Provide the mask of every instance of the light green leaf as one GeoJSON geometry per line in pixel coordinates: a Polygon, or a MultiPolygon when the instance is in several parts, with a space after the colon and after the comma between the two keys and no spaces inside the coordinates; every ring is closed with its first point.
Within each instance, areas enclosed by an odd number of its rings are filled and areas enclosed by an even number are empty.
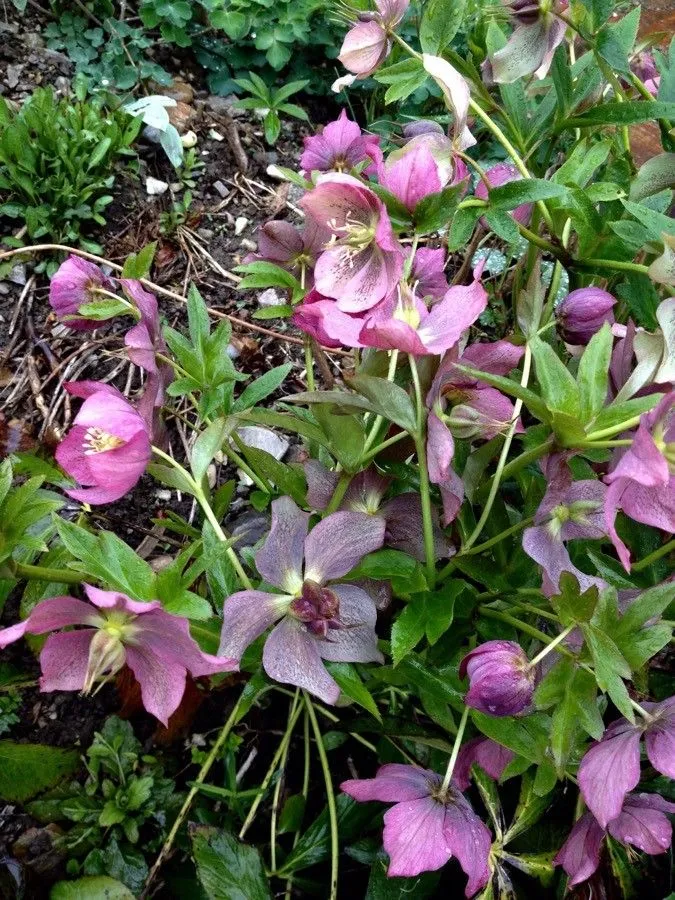
{"type": "Polygon", "coordinates": [[[17,743],[10,741],[0,741],[0,798],[5,801],[23,803],[45,790],[54,786],[64,778],[72,774],[78,769],[80,762],[78,752],[39,744],[17,743]]]}
{"type": "Polygon", "coordinates": [[[234,835],[223,829],[202,825],[192,827],[190,834],[192,854],[195,862],[200,883],[209,900],[269,900],[270,892],[262,860],[258,850],[237,840],[234,835]]]}

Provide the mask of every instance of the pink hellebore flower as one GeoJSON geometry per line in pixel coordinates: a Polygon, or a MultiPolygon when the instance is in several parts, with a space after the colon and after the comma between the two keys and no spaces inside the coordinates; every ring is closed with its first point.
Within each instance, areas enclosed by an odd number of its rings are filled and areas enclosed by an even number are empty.
{"type": "Polygon", "coordinates": [[[623,447],[616,452],[612,469],[605,479],[609,486],[605,502],[605,521],[607,529],[625,570],[630,571],[630,553],[616,531],[615,524],[616,515],[619,509],[634,520],[671,533],[675,530],[675,390],[665,396],[652,411],[643,415],[637,430],[633,435],[633,444],[622,453],[623,447]]]}
{"type": "Polygon", "coordinates": [[[382,152],[379,146],[380,136],[363,134],[358,124],[347,117],[346,110],[342,109],[338,119],[325,125],[319,134],[304,137],[304,149],[300,159],[301,170],[307,174],[315,171],[324,172],[336,171],[350,173],[353,168],[363,162],[368,161],[367,173],[382,161],[382,152]]]}
{"type": "Polygon", "coordinates": [[[609,726],[600,741],[593,744],[582,759],[578,772],[580,790],[588,807],[603,828],[620,814],[625,797],[638,784],[640,777],[640,743],[643,736],[648,759],[657,771],[670,778],[675,778],[675,696],[658,703],[642,703],[644,708],[653,718],[634,724],[622,718],[609,726]]]}
{"type": "Polygon", "coordinates": [[[413,288],[417,296],[423,299],[430,298],[432,303],[437,300],[442,300],[450,288],[445,274],[446,254],[442,248],[425,248],[417,249],[414,257],[408,281],[413,288]]]}
{"type": "Polygon", "coordinates": [[[532,667],[523,649],[515,642],[500,640],[492,640],[479,645],[462,659],[459,669],[459,678],[469,677],[470,688],[465,698],[466,705],[492,716],[511,716],[519,714],[530,706],[534,690],[536,677],[536,668],[532,667]]]}
{"type": "Polygon", "coordinates": [[[155,295],[145,290],[139,280],[121,279],[120,282],[127,297],[134,303],[140,314],[140,321],[127,332],[124,339],[128,355],[131,361],[157,380],[157,389],[154,396],[154,405],[161,406],[164,400],[165,390],[173,379],[173,368],[167,363],[157,363],[156,353],[167,354],[167,346],[162,335],[157,300],[155,295]]]}
{"type": "MultiPolygon", "coordinates": [[[[491,189],[515,181],[522,180],[522,175],[515,166],[509,163],[499,163],[486,171],[485,176],[491,189]]],[[[510,212],[511,217],[518,223],[525,225],[529,222],[533,208],[532,204],[522,204],[510,212]]],[[[475,195],[478,199],[487,200],[489,195],[488,188],[481,178],[474,191],[475,195]]],[[[486,225],[484,218],[481,222],[486,225]]]]}
{"type": "Polygon", "coordinates": [[[318,259],[315,269],[315,288],[324,296],[336,299],[338,308],[344,312],[360,312],[374,306],[391,293],[400,278],[403,262],[403,253],[394,235],[388,215],[383,204],[372,190],[352,176],[338,173],[321,176],[316,187],[304,196],[301,203],[306,212],[321,226],[325,226],[331,235],[330,243],[318,259]]]}
{"type": "Polygon", "coordinates": [[[352,779],[341,783],[341,790],[359,802],[377,801],[396,804],[384,814],[383,846],[390,859],[387,875],[413,877],[425,872],[441,869],[454,855],[468,877],[465,894],[469,898],[487,884],[490,876],[489,859],[491,844],[491,833],[472,809],[469,803],[453,782],[444,792],[441,778],[436,772],[396,763],[381,766],[373,779],[352,779]]]}
{"type": "Polygon", "coordinates": [[[566,343],[573,345],[586,345],[605,322],[614,323],[613,308],[617,301],[611,294],[597,287],[587,287],[572,291],[556,308],[556,317],[562,336],[566,343]]]}
{"type": "Polygon", "coordinates": [[[276,264],[294,274],[303,286],[311,286],[312,274],[317,258],[330,238],[330,231],[320,226],[311,219],[307,219],[303,229],[299,228],[287,221],[275,220],[268,222],[258,231],[258,251],[247,256],[244,262],[268,261],[276,264]]]}
{"type": "Polygon", "coordinates": [[[606,586],[602,579],[585,574],[572,563],[566,545],[566,541],[578,539],[600,539],[606,535],[603,507],[606,499],[607,489],[601,482],[593,479],[573,481],[571,472],[563,455],[555,455],[544,459],[542,469],[547,480],[547,489],[535,517],[535,525],[525,530],[523,537],[523,548],[528,555],[543,567],[544,573],[544,591],[550,596],[559,590],[561,576],[565,571],[575,576],[582,592],[595,585],[600,589],[606,586]]]}
{"type": "Polygon", "coordinates": [[[360,20],[346,34],[338,58],[348,70],[358,76],[365,77],[373,73],[388,55],[391,49],[390,34],[402,20],[408,8],[409,0],[375,0],[376,12],[360,13],[360,20]]]}
{"type": "Polygon", "coordinates": [[[658,93],[660,84],[660,75],[656,66],[653,54],[648,51],[642,51],[635,56],[631,62],[631,69],[635,74],[643,83],[652,96],[656,97],[658,93]]]}
{"type": "Polygon", "coordinates": [[[58,464],[83,487],[66,491],[74,499],[96,505],[111,502],[120,498],[130,491],[142,476],[151,457],[150,426],[146,420],[116,388],[97,382],[68,382],[64,386],[69,393],[85,400],[68,433],[58,446],[55,454],[58,464]]]}
{"type": "Polygon", "coordinates": [[[340,693],[338,685],[325,669],[322,660],[349,662],[382,661],[375,634],[376,610],[373,600],[362,590],[351,584],[327,584],[344,576],[367,554],[382,547],[385,525],[381,518],[353,512],[336,512],[326,517],[308,533],[309,514],[300,510],[288,496],[272,502],[272,526],[265,543],[256,556],[257,568],[265,581],[283,591],[279,595],[256,590],[238,592],[229,597],[224,606],[220,654],[240,660],[245,648],[277,621],[266,641],[263,653],[263,665],[270,678],[306,689],[327,703],[335,704],[340,693]]]}
{"type": "Polygon", "coordinates": [[[649,855],[656,855],[667,852],[670,847],[672,838],[672,826],[666,814],[675,814],[675,805],[656,794],[637,793],[627,795],[618,815],[603,828],[590,812],[585,813],[575,824],[569,836],[553,861],[554,865],[561,865],[570,879],[569,887],[585,882],[599,867],[602,844],[607,834],[624,845],[629,845],[649,855]]]}
{"type": "MultiPolygon", "coordinates": [[[[49,300],[50,304],[59,318],[77,316],[79,307],[98,299],[94,289],[113,291],[115,287],[114,281],[103,273],[98,266],[77,256],[71,255],[61,265],[50,282],[49,300]]],[[[100,326],[102,322],[83,318],[69,318],[63,323],[76,330],[91,330],[100,326]]]]}
{"type": "Polygon", "coordinates": [[[0,649],[28,634],[41,634],[58,630],[47,639],[40,655],[42,674],[39,687],[43,691],[91,691],[97,678],[114,676],[127,663],[140,685],[144,708],[166,726],[170,717],[177,708],[184,694],[187,672],[196,677],[237,669],[236,661],[203,653],[190,634],[187,619],[164,612],[159,601],[137,602],[120,593],[101,590],[85,584],[84,588],[90,603],[68,596],[49,598],[36,605],[27,619],[0,632],[0,649]],[[71,626],[87,626],[73,631],[58,631],[71,626]]]}
{"type": "Polygon", "coordinates": [[[453,775],[453,779],[459,790],[464,791],[469,787],[472,773],[472,768],[475,764],[495,780],[499,780],[506,768],[516,756],[512,751],[490,739],[481,736],[472,739],[462,746],[459,753],[453,775]]]}
{"type": "Polygon", "coordinates": [[[565,36],[566,24],[556,15],[567,12],[568,4],[567,0],[507,0],[506,4],[518,25],[506,45],[486,61],[483,72],[486,80],[498,83],[512,83],[524,76],[534,73],[539,80],[545,78],[549,70],[556,49],[562,42],[565,36]]]}
{"type": "Polygon", "coordinates": [[[427,196],[440,192],[443,187],[436,162],[429,148],[422,141],[409,148],[402,148],[406,151],[396,159],[389,158],[381,169],[379,178],[380,184],[394,195],[409,211],[413,212],[418,203],[427,196]]]}
{"type": "Polygon", "coordinates": [[[453,115],[453,145],[460,150],[464,150],[476,144],[476,140],[471,133],[467,124],[470,101],[470,86],[466,79],[444,58],[430,54],[424,53],[422,57],[424,69],[436,82],[443,94],[446,105],[453,115]]]}

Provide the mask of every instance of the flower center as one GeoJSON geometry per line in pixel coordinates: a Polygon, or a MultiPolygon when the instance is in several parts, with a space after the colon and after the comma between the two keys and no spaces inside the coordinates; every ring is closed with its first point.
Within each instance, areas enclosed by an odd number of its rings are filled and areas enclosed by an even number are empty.
{"type": "Polygon", "coordinates": [[[85,455],[91,455],[116,449],[124,445],[125,441],[121,438],[97,427],[89,427],[86,432],[83,443],[85,455]]]}
{"type": "Polygon", "coordinates": [[[347,211],[343,225],[339,225],[336,218],[329,219],[327,223],[333,233],[328,244],[329,248],[337,244],[347,248],[351,255],[355,255],[366,249],[374,240],[376,233],[376,228],[374,224],[368,224],[354,216],[351,210],[347,211]]]}
{"type": "Polygon", "coordinates": [[[290,614],[300,621],[306,624],[308,630],[317,636],[326,637],[329,630],[339,628],[340,624],[338,620],[339,612],[339,598],[334,592],[307,578],[303,583],[300,595],[293,600],[289,609],[290,614]]]}

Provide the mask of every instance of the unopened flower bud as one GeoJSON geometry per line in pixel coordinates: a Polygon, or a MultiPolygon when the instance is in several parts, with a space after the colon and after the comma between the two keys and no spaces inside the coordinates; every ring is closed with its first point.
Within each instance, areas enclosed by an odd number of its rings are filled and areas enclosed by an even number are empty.
{"type": "Polygon", "coordinates": [[[569,344],[578,345],[585,345],[602,326],[604,322],[614,323],[613,307],[617,301],[611,294],[597,287],[588,287],[573,291],[557,306],[556,313],[559,327],[564,340],[569,344]]]}
{"type": "MultiPolygon", "coordinates": [[[[490,188],[496,188],[510,182],[522,179],[522,175],[511,163],[499,163],[485,172],[485,176],[490,188]]],[[[531,218],[532,204],[522,204],[511,211],[510,215],[517,222],[523,225],[527,224],[531,218]]],[[[488,200],[488,189],[484,181],[480,179],[474,192],[477,199],[488,200]]],[[[489,227],[486,221],[482,219],[481,222],[485,227],[489,227]]]]}
{"type": "Polygon", "coordinates": [[[493,640],[480,645],[465,656],[460,665],[459,674],[462,679],[468,674],[470,685],[465,701],[467,705],[489,715],[498,716],[516,715],[528,707],[532,699],[535,682],[535,669],[531,667],[525,652],[519,645],[511,641],[493,640]]]}

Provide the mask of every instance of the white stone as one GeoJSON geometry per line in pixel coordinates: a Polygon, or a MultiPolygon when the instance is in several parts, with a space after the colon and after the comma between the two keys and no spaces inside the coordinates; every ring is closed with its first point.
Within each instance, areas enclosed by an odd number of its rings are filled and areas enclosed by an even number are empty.
{"type": "Polygon", "coordinates": [[[270,307],[278,305],[282,302],[282,299],[274,288],[268,288],[260,293],[258,296],[258,302],[261,307],[270,307]]]}
{"type": "MultiPolygon", "coordinates": [[[[241,426],[236,433],[245,445],[265,451],[278,460],[282,459],[290,447],[289,441],[270,430],[259,426],[241,426]]],[[[250,486],[254,482],[245,474],[240,469],[238,473],[241,483],[250,486]]]]}
{"type": "Polygon", "coordinates": [[[250,222],[250,220],[244,216],[240,216],[235,219],[235,235],[240,236],[246,228],[250,222]]]}
{"type": "Polygon", "coordinates": [[[146,180],[146,191],[149,196],[163,195],[169,188],[169,183],[156,179],[150,175],[146,180]]]}
{"type": "Polygon", "coordinates": [[[181,136],[181,143],[184,148],[189,149],[195,147],[198,141],[197,135],[194,131],[190,130],[181,136]]]}

